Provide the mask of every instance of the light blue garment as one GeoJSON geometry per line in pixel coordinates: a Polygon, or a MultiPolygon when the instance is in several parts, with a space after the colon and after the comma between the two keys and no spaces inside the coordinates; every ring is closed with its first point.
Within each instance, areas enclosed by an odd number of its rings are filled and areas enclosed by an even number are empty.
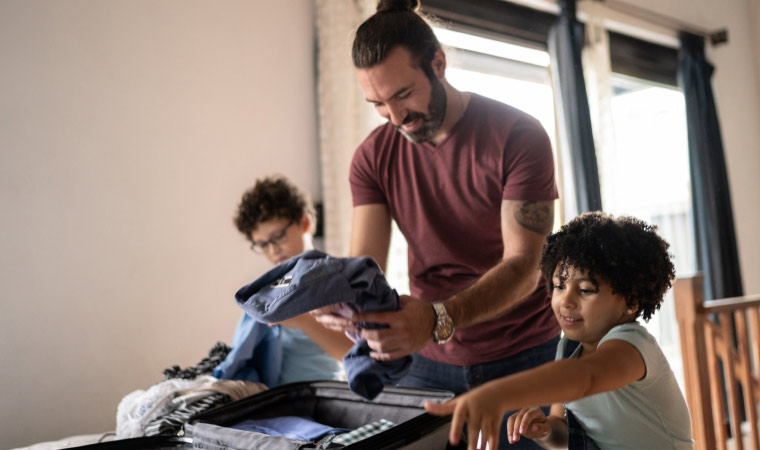
{"type": "Polygon", "coordinates": [[[276,386],[279,382],[282,366],[283,351],[279,327],[271,328],[264,324],[258,322],[247,314],[243,314],[234,332],[232,344],[232,349],[224,360],[213,371],[214,377],[221,379],[245,380],[255,382],[260,382],[269,387],[276,386]]]}
{"type": "Polygon", "coordinates": [[[319,380],[343,380],[343,371],[341,363],[327,354],[323,349],[300,330],[284,327],[279,327],[283,351],[282,368],[278,384],[283,384],[302,381],[319,380]]]}
{"type": "Polygon", "coordinates": [[[230,428],[260,433],[272,436],[281,436],[304,441],[315,441],[324,436],[330,434],[338,435],[352,431],[349,429],[332,427],[319,423],[308,417],[288,416],[260,419],[249,419],[230,426],[230,428]]]}
{"type": "Polygon", "coordinates": [[[271,387],[290,382],[329,379],[340,380],[342,376],[341,364],[328,355],[315,343],[299,330],[291,330],[281,326],[270,327],[266,324],[258,322],[245,312],[235,328],[231,350],[223,362],[214,369],[213,375],[220,379],[232,379],[259,382],[271,387]]]}
{"type": "MultiPolygon", "coordinates": [[[[634,346],[642,356],[646,367],[646,377],[617,390],[597,394],[567,403],[566,408],[572,412],[589,437],[602,449],[629,449],[633,450],[648,449],[694,449],[688,408],[671,368],[653,336],[642,326],[635,322],[614,326],[600,341],[598,345],[610,340],[622,340],[634,346]]],[[[557,349],[557,360],[562,358],[567,340],[563,337],[557,349]]],[[[578,346],[571,358],[578,357],[582,346],[578,346]]]]}

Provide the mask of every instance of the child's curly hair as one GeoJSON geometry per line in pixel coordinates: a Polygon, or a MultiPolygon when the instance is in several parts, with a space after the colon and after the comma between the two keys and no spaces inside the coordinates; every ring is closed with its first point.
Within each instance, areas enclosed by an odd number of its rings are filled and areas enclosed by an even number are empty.
{"type": "Polygon", "coordinates": [[[314,222],[315,217],[313,208],[307,194],[301,191],[287,179],[281,176],[262,178],[256,182],[255,186],[244,193],[234,220],[237,229],[250,240],[252,232],[262,223],[270,220],[283,218],[295,222],[301,220],[304,215],[310,215],[314,222]]]}
{"type": "Polygon", "coordinates": [[[597,284],[595,276],[610,284],[613,294],[621,295],[629,308],[638,305],[636,317],[641,316],[646,322],[661,305],[665,292],[670,288],[675,275],[675,270],[668,252],[669,244],[656,233],[656,227],[635,218],[626,216],[615,217],[599,212],[590,212],[577,217],[549,236],[543,248],[539,267],[547,283],[550,295],[553,291],[553,273],[558,269],[560,282],[564,283],[568,276],[568,269],[571,265],[576,270],[585,271],[593,282],[597,284]]]}

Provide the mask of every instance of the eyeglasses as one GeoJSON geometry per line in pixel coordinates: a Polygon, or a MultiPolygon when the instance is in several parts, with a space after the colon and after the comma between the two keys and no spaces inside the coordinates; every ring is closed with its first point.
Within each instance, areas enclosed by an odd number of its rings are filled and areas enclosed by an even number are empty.
{"type": "Polygon", "coordinates": [[[270,234],[270,238],[264,241],[252,242],[251,249],[257,253],[262,254],[267,251],[270,245],[274,245],[279,247],[287,241],[287,229],[296,223],[292,220],[290,223],[281,229],[274,232],[270,234]]]}

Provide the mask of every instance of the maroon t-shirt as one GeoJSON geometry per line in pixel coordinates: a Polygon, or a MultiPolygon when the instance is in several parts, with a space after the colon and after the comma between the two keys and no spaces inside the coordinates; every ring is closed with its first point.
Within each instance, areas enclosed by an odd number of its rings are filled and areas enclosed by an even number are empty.
{"type": "MultiPolygon", "coordinates": [[[[426,302],[441,301],[471,285],[501,260],[503,253],[501,226],[501,200],[547,201],[557,198],[552,150],[547,134],[536,119],[510,106],[472,93],[471,100],[463,116],[455,125],[446,139],[436,147],[428,143],[412,144],[389,123],[375,129],[355,152],[351,165],[350,180],[354,206],[366,204],[385,204],[409,243],[408,259],[411,294],[426,302]]],[[[432,342],[419,353],[434,360],[460,366],[466,366],[498,360],[543,343],[558,335],[559,327],[552,313],[548,296],[543,283],[531,295],[502,317],[457,330],[449,343],[441,345],[432,342]]]]}

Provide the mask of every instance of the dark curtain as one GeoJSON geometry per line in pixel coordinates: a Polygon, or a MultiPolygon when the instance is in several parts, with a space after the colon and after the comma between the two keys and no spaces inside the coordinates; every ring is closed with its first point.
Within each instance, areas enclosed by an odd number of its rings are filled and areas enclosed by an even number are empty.
{"type": "Polygon", "coordinates": [[[561,11],[557,21],[549,32],[548,46],[552,61],[552,75],[555,87],[558,86],[560,91],[562,118],[569,148],[570,161],[564,162],[572,167],[575,190],[577,213],[580,213],[602,209],[600,185],[587,95],[581,61],[581,51],[584,40],[584,32],[582,26],[576,21],[576,7],[575,0],[559,0],[561,11]]]}
{"type": "Polygon", "coordinates": [[[743,295],[742,280],[740,271],[730,195],[720,129],[711,86],[713,67],[705,58],[704,38],[683,32],[680,36],[681,49],[678,76],[679,84],[685,96],[694,217],[698,268],[704,275],[704,294],[706,300],[739,296],[743,295]]]}

